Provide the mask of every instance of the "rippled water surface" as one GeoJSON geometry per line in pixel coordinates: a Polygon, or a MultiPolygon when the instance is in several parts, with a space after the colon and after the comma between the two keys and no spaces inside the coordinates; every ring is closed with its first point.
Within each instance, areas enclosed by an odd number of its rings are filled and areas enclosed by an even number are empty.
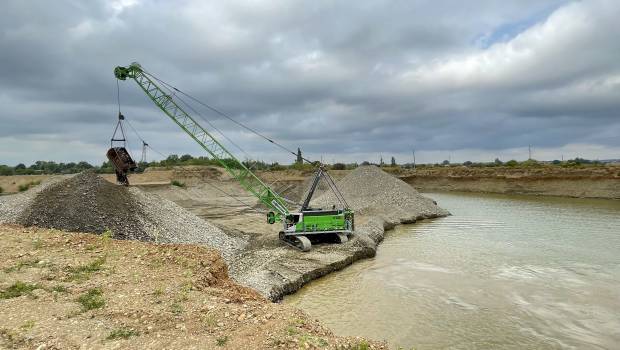
{"type": "Polygon", "coordinates": [[[388,233],[375,258],[361,262],[310,284],[294,295],[286,298],[285,302],[299,307],[326,324],[339,335],[354,335],[387,340],[392,347],[400,346],[418,349],[556,349],[620,349],[620,201],[447,193],[428,193],[443,207],[451,211],[453,216],[400,227],[388,233]]]}

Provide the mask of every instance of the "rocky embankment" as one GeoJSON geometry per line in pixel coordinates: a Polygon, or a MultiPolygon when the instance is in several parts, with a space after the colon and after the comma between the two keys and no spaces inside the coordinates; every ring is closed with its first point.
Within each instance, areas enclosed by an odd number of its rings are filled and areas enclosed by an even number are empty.
{"type": "Polygon", "coordinates": [[[444,168],[420,168],[414,171],[406,170],[394,171],[396,175],[419,190],[424,192],[439,191],[485,192],[490,193],[519,194],[592,198],[620,199],[620,166],[608,166],[577,168],[564,168],[556,166],[536,168],[515,168],[505,167],[483,168],[452,167],[444,168]]]}
{"type": "MultiPolygon", "coordinates": [[[[401,223],[413,223],[417,220],[433,218],[449,215],[447,211],[441,208],[432,200],[423,196],[406,183],[374,166],[362,166],[354,170],[336,183],[349,205],[356,213],[356,221],[355,234],[344,244],[325,243],[315,244],[310,252],[300,252],[289,247],[280,245],[276,247],[264,245],[248,251],[231,269],[231,274],[236,280],[257,290],[272,300],[276,300],[287,294],[293,293],[309,281],[345,267],[358,260],[375,256],[378,244],[383,240],[385,230],[401,223]]],[[[322,207],[329,208],[339,203],[334,194],[323,185],[323,191],[312,203],[313,207],[322,207]]]]}

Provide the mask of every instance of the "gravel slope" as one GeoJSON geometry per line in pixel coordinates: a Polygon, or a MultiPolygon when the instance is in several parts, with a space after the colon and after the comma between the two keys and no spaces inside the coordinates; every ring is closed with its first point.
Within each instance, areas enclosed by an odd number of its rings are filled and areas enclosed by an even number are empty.
{"type": "MultiPolygon", "coordinates": [[[[449,215],[449,212],[439,207],[433,200],[423,196],[410,185],[375,166],[360,166],[339,181],[337,185],[349,205],[358,215],[369,216],[378,216],[389,222],[398,223],[406,223],[425,218],[431,218],[449,215]]],[[[327,191],[311,202],[314,206],[328,208],[339,203],[332,191],[327,191]]]]}
{"type": "Polygon", "coordinates": [[[68,231],[85,232],[100,234],[110,229],[115,238],[148,241],[155,241],[161,243],[194,243],[207,245],[219,250],[227,261],[232,256],[246,244],[243,239],[229,236],[214,225],[198,217],[172,202],[156,195],[145,193],[136,188],[115,185],[98,176],[93,172],[84,172],[71,177],[51,181],[24,193],[0,198],[0,223],[12,223],[28,226],[52,228],[68,231]]]}

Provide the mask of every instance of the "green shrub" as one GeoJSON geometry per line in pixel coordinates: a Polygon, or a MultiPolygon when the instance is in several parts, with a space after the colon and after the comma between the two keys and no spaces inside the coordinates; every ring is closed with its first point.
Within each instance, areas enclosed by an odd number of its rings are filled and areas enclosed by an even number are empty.
{"type": "Polygon", "coordinates": [[[84,294],[80,296],[77,300],[82,306],[82,311],[87,311],[101,308],[105,306],[105,301],[103,297],[102,298],[103,292],[100,288],[94,288],[89,290],[84,294]]]}
{"type": "Polygon", "coordinates": [[[105,263],[105,257],[100,257],[88,264],[75,267],[70,267],[67,269],[70,275],[66,280],[72,281],[76,280],[81,281],[89,279],[92,274],[103,269],[102,265],[105,263]]]}
{"type": "Polygon", "coordinates": [[[9,273],[16,271],[20,271],[22,268],[26,267],[26,268],[35,266],[39,263],[39,259],[34,259],[32,260],[26,260],[18,262],[16,265],[4,269],[4,272],[9,273]]]}
{"type": "Polygon", "coordinates": [[[4,290],[0,291],[0,299],[8,299],[18,297],[24,295],[31,295],[34,290],[42,288],[39,285],[26,283],[18,281],[11,286],[4,290]]]}
{"type": "Polygon", "coordinates": [[[21,192],[27,191],[30,188],[40,184],[42,182],[40,181],[30,181],[30,182],[18,186],[18,191],[21,192]]]}
{"type": "Polygon", "coordinates": [[[0,194],[4,192],[4,190],[0,185],[0,194]]]}
{"type": "Polygon", "coordinates": [[[133,329],[127,328],[121,328],[119,329],[113,330],[107,337],[106,339],[110,340],[123,339],[127,339],[133,336],[137,336],[141,333],[133,329]]]}
{"type": "MultiPolygon", "coordinates": [[[[295,163],[291,165],[290,164],[289,168],[292,169],[304,171],[310,171],[314,169],[315,168],[313,164],[303,163],[295,163]]],[[[281,165],[274,163],[278,165],[273,165],[277,168],[279,168],[281,165]]],[[[272,170],[280,170],[278,169],[274,169],[272,166],[272,170]]]]}
{"type": "Polygon", "coordinates": [[[516,165],[520,164],[515,160],[510,160],[504,164],[507,166],[512,167],[518,166],[516,165]]]}
{"type": "Polygon", "coordinates": [[[521,165],[525,167],[539,167],[541,166],[539,162],[533,159],[528,159],[528,160],[521,162],[521,165]]]}
{"type": "Polygon", "coordinates": [[[186,184],[177,180],[172,180],[171,183],[171,185],[176,186],[181,188],[185,188],[186,186],[186,184]]]}
{"type": "Polygon", "coordinates": [[[221,336],[223,337],[218,337],[216,340],[217,345],[220,346],[224,346],[227,342],[229,340],[228,336],[221,336]]]}

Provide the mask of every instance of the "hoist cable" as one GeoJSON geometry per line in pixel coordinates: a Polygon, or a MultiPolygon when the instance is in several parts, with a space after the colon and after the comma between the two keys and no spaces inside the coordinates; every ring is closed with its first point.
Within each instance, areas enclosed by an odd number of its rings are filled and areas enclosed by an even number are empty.
{"type": "MultiPolygon", "coordinates": [[[[271,143],[283,150],[295,156],[299,155],[294,151],[266,136],[254,129],[238,121],[232,117],[216,108],[202,101],[166,82],[160,79],[151,73],[143,69],[142,71],[149,76],[162,84],[169,90],[173,90],[185,96],[195,102],[238,125],[243,128],[271,143]]],[[[206,122],[245,154],[248,155],[243,149],[231,140],[210,122],[176,94],[174,95],[177,99],[187,106],[202,119],[206,122]]],[[[332,177],[326,172],[328,176],[328,184],[330,188],[335,194],[338,200],[339,201],[348,208],[348,205],[344,197],[337,187],[332,177]]],[[[314,162],[302,156],[301,159],[311,164],[314,164],[314,162]]]]}
{"type": "MultiPolygon", "coordinates": [[[[197,115],[211,127],[215,130],[223,137],[227,140],[233,145],[246,155],[247,158],[250,159],[252,158],[247,152],[232,140],[228,137],[219,129],[212,123],[206,118],[191,106],[191,105],[175,94],[174,93],[174,98],[178,100],[195,114],[197,115]]],[[[170,91],[170,88],[166,87],[169,91],[170,91]]]]}
{"type": "MultiPolygon", "coordinates": [[[[204,121],[212,128],[218,132],[222,136],[243,153],[248,159],[247,166],[249,170],[256,170],[255,166],[257,165],[257,162],[252,162],[252,156],[236,143],[225,134],[210,121],[194,108],[190,104],[175,93],[172,92],[172,88],[173,90],[178,91],[191,98],[190,96],[182,92],[175,88],[171,85],[159,79],[151,74],[149,74],[151,77],[164,85],[164,88],[171,92],[170,96],[179,101],[196,115],[200,117],[204,121]]],[[[284,199],[289,203],[299,205],[299,204],[280,195],[284,199]]],[[[278,178],[276,175],[276,182],[282,181],[282,178],[278,178]]]]}
{"type": "MultiPolygon", "coordinates": [[[[151,77],[156,80],[170,88],[182,94],[197,103],[207,108],[221,116],[226,118],[236,124],[273,144],[287,152],[297,156],[297,153],[280,144],[272,139],[260,133],[254,129],[238,121],[220,110],[205,103],[179,89],[168,83],[158,78],[152,74],[144,70],[142,71],[151,77]]],[[[313,163],[313,162],[303,157],[301,158],[309,163],[313,163]]]]}

